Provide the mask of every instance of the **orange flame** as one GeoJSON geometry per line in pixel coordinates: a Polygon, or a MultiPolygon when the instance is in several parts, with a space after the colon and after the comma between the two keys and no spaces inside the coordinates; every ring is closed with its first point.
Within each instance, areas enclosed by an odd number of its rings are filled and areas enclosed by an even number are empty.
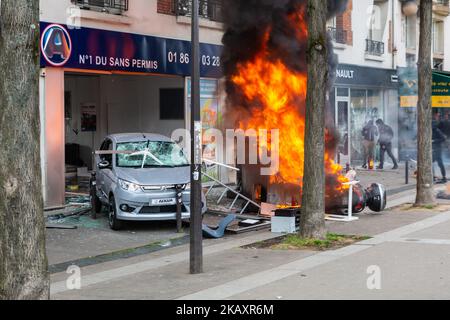
{"type": "Polygon", "coordinates": [[[303,168],[304,140],[305,121],[300,115],[300,111],[295,102],[300,98],[304,98],[306,94],[307,80],[306,75],[295,74],[291,71],[281,62],[270,62],[262,55],[254,61],[238,67],[239,73],[232,78],[235,85],[240,86],[247,100],[253,102],[254,106],[251,111],[252,118],[240,123],[240,127],[244,129],[265,130],[280,129],[280,170],[278,176],[271,177],[271,182],[281,182],[302,184],[303,168]]]}
{"type": "MultiPolygon", "coordinates": [[[[231,79],[235,86],[239,87],[246,99],[250,108],[251,118],[243,120],[239,123],[240,129],[269,130],[278,129],[280,135],[279,139],[280,165],[279,173],[270,179],[270,183],[286,183],[302,185],[304,169],[304,157],[305,113],[307,86],[307,75],[291,70],[280,60],[269,59],[269,54],[264,48],[253,61],[249,61],[238,65],[236,73],[231,79]]],[[[341,184],[349,181],[341,175],[342,167],[334,162],[332,154],[325,154],[326,174],[336,176],[337,185],[334,191],[342,191],[348,188],[341,184]]],[[[302,14],[294,14],[291,20],[301,27],[296,35],[299,41],[306,41],[307,36],[306,25],[302,14]]],[[[268,36],[267,36],[263,47],[267,49],[268,36]]]]}

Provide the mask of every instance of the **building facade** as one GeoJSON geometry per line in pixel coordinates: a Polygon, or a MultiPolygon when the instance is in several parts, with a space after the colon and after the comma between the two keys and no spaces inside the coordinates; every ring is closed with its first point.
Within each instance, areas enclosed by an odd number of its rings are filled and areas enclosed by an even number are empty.
{"type": "MultiPolygon", "coordinates": [[[[43,183],[46,207],[63,205],[67,177],[78,174],[67,172],[70,167],[93,168],[93,153],[107,135],[120,132],[151,132],[169,135],[176,129],[188,127],[189,112],[190,38],[190,0],[40,0],[41,40],[41,67],[40,96],[42,132],[41,139],[43,183]]],[[[347,10],[328,22],[328,30],[333,40],[335,52],[339,56],[335,85],[329,97],[334,120],[341,135],[339,160],[342,164],[362,165],[363,157],[362,129],[369,120],[382,119],[394,129],[393,151],[396,156],[404,158],[415,149],[416,122],[415,93],[411,90],[410,96],[403,96],[402,83],[410,84],[417,81],[416,65],[419,45],[419,24],[417,0],[349,0],[347,10]]],[[[203,121],[205,128],[217,126],[223,106],[224,96],[221,79],[222,2],[218,0],[200,1],[200,24],[203,121]]],[[[449,0],[434,1],[433,42],[433,66],[438,72],[450,71],[449,0]]],[[[445,99],[440,99],[440,106],[446,106],[445,99]]]]}
{"type": "MultiPolygon", "coordinates": [[[[333,39],[335,51],[339,58],[339,65],[334,89],[330,96],[330,100],[334,113],[337,126],[341,134],[341,153],[340,159],[342,164],[349,163],[356,165],[363,163],[363,144],[362,129],[369,120],[381,119],[393,128],[395,135],[393,142],[393,153],[402,159],[414,151],[416,147],[416,112],[417,92],[412,94],[411,104],[402,105],[401,89],[404,83],[417,85],[417,65],[419,41],[419,22],[418,1],[413,0],[350,0],[346,11],[332,20],[328,21],[328,29],[333,39]],[[405,72],[413,75],[412,79],[403,77],[405,72]]],[[[434,1],[433,8],[433,68],[437,71],[450,71],[450,35],[449,0],[434,1]]]]}
{"type": "MultiPolygon", "coordinates": [[[[41,78],[40,82],[42,137],[42,168],[45,203],[48,208],[64,204],[66,184],[70,184],[69,180],[79,175],[79,168],[93,169],[93,154],[107,135],[124,132],[150,132],[170,136],[174,130],[187,127],[189,116],[189,85],[191,44],[190,1],[182,0],[40,0],[41,40],[41,78]]],[[[221,1],[201,1],[200,24],[202,91],[202,108],[205,126],[215,126],[220,116],[222,102],[220,85],[221,71],[220,63],[223,28],[221,21],[221,1]]]]}

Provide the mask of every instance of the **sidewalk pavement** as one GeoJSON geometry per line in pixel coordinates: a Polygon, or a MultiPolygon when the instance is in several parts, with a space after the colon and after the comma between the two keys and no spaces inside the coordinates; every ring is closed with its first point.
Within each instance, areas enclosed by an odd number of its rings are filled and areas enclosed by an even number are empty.
{"type": "MultiPolygon", "coordinates": [[[[120,231],[113,231],[109,228],[106,214],[101,214],[96,221],[89,216],[77,217],[82,222],[69,223],[78,227],[72,230],[56,229],[49,229],[46,233],[46,242],[47,254],[50,266],[52,266],[90,257],[94,257],[132,248],[147,246],[153,243],[159,243],[164,246],[166,244],[186,236],[185,232],[177,235],[175,222],[144,223],[129,223],[127,229],[120,231]]],[[[66,219],[66,224],[69,224],[66,219]]]]}
{"type": "MultiPolygon", "coordinates": [[[[149,245],[158,242],[163,246],[169,245],[174,241],[180,240],[187,236],[187,233],[177,234],[175,224],[171,222],[128,223],[125,230],[118,232],[111,231],[109,228],[106,213],[99,215],[97,220],[93,220],[89,216],[73,217],[64,220],[64,224],[77,226],[79,228],[72,230],[61,230],[57,229],[47,230],[47,253],[52,272],[57,269],[73,262],[78,264],[78,260],[101,255],[107,255],[111,253],[149,245]]],[[[389,204],[399,205],[394,194],[402,191],[415,189],[415,179],[411,178],[411,184],[406,186],[404,182],[404,168],[398,170],[372,171],[358,170],[358,177],[365,188],[374,182],[383,183],[387,188],[390,196],[389,204]]],[[[208,202],[210,209],[219,211],[228,212],[233,199],[224,198],[220,205],[215,204],[222,193],[224,189],[217,189],[212,192],[208,202]]],[[[214,225],[214,217],[206,215],[205,223],[214,225]]]]}
{"type": "MultiPolygon", "coordinates": [[[[68,290],[66,286],[67,273],[52,274],[52,299],[270,299],[345,299],[450,298],[450,212],[441,212],[429,210],[409,210],[394,208],[381,215],[362,214],[359,221],[350,223],[328,222],[329,231],[334,233],[372,236],[373,238],[338,250],[323,252],[305,250],[297,251],[279,251],[263,249],[243,249],[242,246],[277,236],[267,231],[255,232],[218,240],[207,240],[204,244],[204,273],[200,275],[188,275],[189,254],[187,245],[135,257],[88,266],[81,269],[81,290],[68,290]],[[370,290],[371,277],[378,274],[379,270],[381,290],[370,290]]],[[[398,203],[409,201],[411,192],[396,195],[398,203]]]]}
{"type": "Polygon", "coordinates": [[[395,170],[388,170],[393,166],[386,166],[386,169],[382,170],[371,170],[356,168],[358,174],[357,179],[361,181],[361,183],[365,188],[369,185],[374,182],[383,184],[386,188],[389,194],[399,193],[400,192],[414,189],[416,184],[416,178],[414,174],[415,170],[411,169],[409,171],[409,180],[407,185],[406,182],[406,177],[405,164],[400,164],[399,169],[395,170]]]}

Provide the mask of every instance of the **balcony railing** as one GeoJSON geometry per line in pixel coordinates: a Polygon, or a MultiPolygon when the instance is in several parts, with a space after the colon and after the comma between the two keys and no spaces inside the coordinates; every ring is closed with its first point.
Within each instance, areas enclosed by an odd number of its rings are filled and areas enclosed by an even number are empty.
{"type": "Polygon", "coordinates": [[[333,27],[329,27],[328,29],[328,33],[329,33],[333,41],[340,44],[346,44],[347,42],[347,31],[333,27]]]}
{"type": "Polygon", "coordinates": [[[435,4],[439,5],[448,6],[449,6],[449,2],[450,2],[449,0],[434,0],[435,4]]]}
{"type": "Polygon", "coordinates": [[[384,54],[385,52],[385,45],[383,42],[371,40],[372,39],[366,39],[366,52],[367,54],[380,56],[384,54]]]}
{"type": "Polygon", "coordinates": [[[72,0],[72,4],[73,3],[79,6],[84,9],[91,9],[97,11],[119,14],[123,12],[128,10],[129,0],[72,0]]]}
{"type": "MultiPolygon", "coordinates": [[[[199,16],[212,21],[223,22],[223,17],[222,13],[223,5],[222,0],[199,0],[199,16]]],[[[192,10],[192,0],[175,0],[175,8],[177,16],[191,16],[192,10]]]]}

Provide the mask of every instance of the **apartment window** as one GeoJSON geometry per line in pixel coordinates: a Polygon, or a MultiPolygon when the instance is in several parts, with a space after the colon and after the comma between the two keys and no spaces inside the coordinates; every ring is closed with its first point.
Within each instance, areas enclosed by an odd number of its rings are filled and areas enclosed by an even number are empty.
{"type": "Polygon", "coordinates": [[[414,54],[406,54],[406,62],[407,66],[412,68],[413,67],[417,65],[416,59],[416,55],[414,54]]]}
{"type": "Polygon", "coordinates": [[[406,27],[406,48],[411,49],[416,49],[417,43],[416,39],[417,31],[417,18],[414,14],[414,16],[407,16],[405,21],[406,27]]]}
{"type": "Polygon", "coordinates": [[[83,9],[102,12],[114,14],[120,14],[128,10],[128,0],[72,0],[73,3],[79,6],[83,9]]]}
{"type": "Polygon", "coordinates": [[[385,45],[383,41],[383,36],[385,32],[385,28],[387,24],[387,19],[389,7],[389,2],[384,0],[375,0],[372,9],[372,14],[370,18],[370,25],[367,39],[366,40],[366,53],[370,55],[382,56],[385,52],[385,45]]]}
{"type": "Polygon", "coordinates": [[[450,2],[449,0],[434,0],[434,1],[437,5],[448,6],[449,6],[449,2],[450,2]]]}
{"type": "Polygon", "coordinates": [[[434,53],[436,53],[440,54],[444,53],[444,22],[440,20],[437,20],[433,21],[433,31],[432,29],[433,35],[433,49],[434,53]]]}
{"type": "MultiPolygon", "coordinates": [[[[213,21],[223,22],[223,17],[222,9],[223,7],[222,0],[199,0],[199,17],[213,21]]],[[[175,0],[176,16],[191,16],[192,0],[175,0]]]]}
{"type": "Polygon", "coordinates": [[[332,40],[337,43],[342,44],[346,44],[347,35],[346,31],[342,29],[342,26],[338,26],[336,17],[334,17],[331,21],[331,25],[328,26],[328,32],[332,40]]]}

